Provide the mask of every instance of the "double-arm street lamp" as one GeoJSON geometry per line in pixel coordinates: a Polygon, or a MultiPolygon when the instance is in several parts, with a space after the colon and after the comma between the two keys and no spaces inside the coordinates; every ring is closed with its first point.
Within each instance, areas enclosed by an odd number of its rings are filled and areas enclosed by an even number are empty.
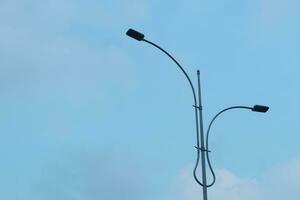
{"type": "Polygon", "coordinates": [[[208,142],[209,134],[211,127],[213,123],[219,115],[226,111],[234,109],[248,109],[255,112],[259,112],[264,113],[268,111],[269,107],[261,105],[256,105],[252,107],[244,106],[234,106],[224,109],[215,115],[210,122],[206,133],[206,137],[204,137],[203,117],[202,112],[201,90],[200,79],[200,72],[201,71],[197,70],[198,90],[197,95],[192,82],[188,75],[182,66],[177,62],[175,58],[171,56],[168,52],[156,44],[150,41],[146,40],[144,34],[141,33],[130,28],[126,33],[128,36],[139,41],[145,42],[159,49],[171,59],[179,68],[183,73],[187,79],[192,90],[193,97],[194,101],[194,105],[193,106],[195,111],[196,129],[196,145],[195,147],[197,151],[197,156],[195,166],[193,171],[193,175],[195,180],[198,184],[202,186],[203,190],[203,200],[207,200],[207,188],[213,186],[216,180],[216,177],[211,165],[209,157],[208,142]],[[206,159],[208,164],[208,165],[213,177],[212,182],[208,184],[206,176],[206,159]],[[197,169],[201,157],[202,173],[202,181],[200,181],[197,175],[197,169]]]}

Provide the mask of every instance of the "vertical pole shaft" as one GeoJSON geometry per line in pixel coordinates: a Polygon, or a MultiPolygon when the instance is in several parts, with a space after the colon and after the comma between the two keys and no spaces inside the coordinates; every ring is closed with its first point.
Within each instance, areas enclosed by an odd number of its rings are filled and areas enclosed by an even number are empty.
{"type": "Polygon", "coordinates": [[[201,154],[202,170],[202,174],[203,192],[203,200],[207,200],[207,187],[206,170],[206,162],[205,151],[207,150],[204,144],[204,134],[203,121],[202,108],[201,93],[200,76],[200,72],[201,71],[197,70],[198,84],[198,88],[199,108],[198,107],[199,111],[200,130],[201,148],[201,154]]]}

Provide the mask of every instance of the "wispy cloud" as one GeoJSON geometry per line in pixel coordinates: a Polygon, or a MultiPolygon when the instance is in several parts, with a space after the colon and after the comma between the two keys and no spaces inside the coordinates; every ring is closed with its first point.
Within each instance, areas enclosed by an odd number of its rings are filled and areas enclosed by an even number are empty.
{"type": "MultiPolygon", "coordinates": [[[[215,200],[219,199],[230,200],[249,200],[253,199],[260,200],[274,200],[287,199],[294,200],[298,199],[300,183],[300,159],[297,159],[274,167],[268,171],[259,179],[249,179],[237,176],[232,172],[226,169],[218,169],[216,172],[218,178],[216,184],[208,190],[209,192],[210,199],[215,200]]],[[[202,195],[201,186],[196,185],[191,174],[191,166],[181,170],[170,187],[169,195],[167,199],[180,200],[178,199],[194,200],[198,199],[202,195]]]]}
{"type": "Polygon", "coordinates": [[[84,2],[83,5],[77,1],[70,0],[62,2],[58,1],[45,1],[43,2],[15,0],[16,1],[1,1],[0,6],[0,20],[1,24],[0,43],[0,69],[1,73],[0,78],[2,94],[8,91],[22,94],[25,93],[43,94],[41,93],[65,95],[70,94],[84,95],[85,92],[92,94],[97,91],[105,90],[105,85],[114,85],[109,88],[122,88],[124,91],[131,87],[126,87],[134,82],[130,61],[122,47],[114,43],[106,42],[108,35],[112,33],[112,26],[115,28],[122,24],[134,19],[134,16],[143,16],[146,8],[145,3],[133,1],[127,5],[122,1],[117,3],[97,2],[91,3],[84,2]],[[81,36],[83,33],[82,29],[86,29],[89,33],[84,37],[81,36]],[[94,40],[89,39],[93,36],[94,40]],[[132,3],[134,6],[128,5],[132,3]]]}
{"type": "Polygon", "coordinates": [[[78,153],[66,153],[59,156],[43,167],[43,169],[35,175],[36,181],[31,190],[31,194],[26,198],[31,199],[56,199],[60,200],[67,199],[86,199],[90,200],[103,199],[118,199],[131,200],[146,199],[146,193],[145,182],[136,165],[128,159],[119,158],[115,155],[99,155],[99,154],[76,152],[78,153]]]}
{"type": "Polygon", "coordinates": [[[299,13],[298,10],[300,6],[300,5],[299,1],[291,0],[260,0],[258,5],[259,15],[259,19],[262,24],[266,26],[265,28],[281,28],[283,24],[284,25],[288,23],[296,22],[299,17],[299,13]]]}

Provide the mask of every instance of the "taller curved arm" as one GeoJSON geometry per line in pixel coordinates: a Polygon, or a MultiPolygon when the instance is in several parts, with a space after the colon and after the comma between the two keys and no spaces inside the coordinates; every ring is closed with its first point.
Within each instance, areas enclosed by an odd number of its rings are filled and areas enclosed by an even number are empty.
{"type": "MultiPolygon", "coordinates": [[[[193,174],[194,178],[199,185],[204,186],[204,184],[198,179],[196,171],[197,171],[198,166],[200,158],[200,149],[201,151],[200,144],[199,128],[198,121],[199,117],[198,116],[198,112],[197,110],[199,107],[194,87],[190,78],[186,72],[176,59],[165,50],[156,44],[143,38],[140,40],[143,41],[159,49],[160,50],[170,58],[180,69],[184,74],[188,81],[192,90],[194,101],[195,112],[196,126],[196,127],[197,147],[196,145],[197,152],[197,156],[195,165],[193,170],[193,174]]],[[[198,72],[199,74],[199,71],[198,72]]],[[[200,102],[200,99],[199,100],[200,102]]]]}
{"type": "MultiPolygon", "coordinates": [[[[215,115],[212,119],[208,127],[206,134],[206,148],[209,149],[208,147],[209,141],[209,135],[211,127],[213,123],[219,115],[221,115],[223,112],[234,109],[248,109],[253,110],[253,108],[252,107],[242,106],[234,106],[224,109],[215,115]]],[[[208,165],[213,176],[213,180],[212,183],[207,185],[208,187],[212,187],[210,186],[214,185],[215,181],[216,181],[216,177],[213,169],[212,168],[212,167],[209,156],[209,151],[206,151],[206,154],[208,165]]]]}
{"type": "Polygon", "coordinates": [[[195,106],[197,106],[197,100],[195,90],[191,80],[186,72],[183,68],[173,56],[172,56],[165,50],[156,44],[152,42],[145,39],[142,39],[142,41],[143,41],[150,44],[151,45],[157,48],[167,55],[180,69],[183,72],[189,83],[193,93],[193,95],[195,106]]]}

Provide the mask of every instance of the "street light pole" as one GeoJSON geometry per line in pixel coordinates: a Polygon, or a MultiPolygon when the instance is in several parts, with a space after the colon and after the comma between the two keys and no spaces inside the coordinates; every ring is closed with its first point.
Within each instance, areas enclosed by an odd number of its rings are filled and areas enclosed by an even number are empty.
{"type": "Polygon", "coordinates": [[[239,108],[249,109],[256,112],[266,112],[269,108],[266,106],[256,105],[252,107],[240,106],[235,106],[227,108],[218,113],[211,121],[207,130],[206,137],[204,136],[204,132],[202,108],[201,90],[200,75],[200,71],[197,69],[198,90],[198,102],[197,100],[196,93],[192,82],[190,78],[184,69],[173,56],[172,56],[165,50],[156,44],[150,41],[146,40],[144,34],[141,33],[130,28],[126,33],[128,36],[138,41],[143,41],[155,47],[161,51],[169,57],[180,69],[184,74],[187,79],[192,90],[193,97],[194,101],[195,114],[196,126],[196,136],[197,142],[195,147],[197,150],[197,157],[195,166],[193,171],[193,175],[195,180],[198,184],[202,186],[203,192],[203,200],[207,200],[207,188],[212,186],[215,182],[216,178],[214,171],[213,171],[209,157],[208,142],[209,133],[211,126],[217,117],[224,112],[228,110],[239,108]],[[206,168],[206,158],[210,170],[212,174],[213,178],[213,182],[207,185],[206,168]],[[197,174],[197,170],[200,159],[201,156],[202,174],[202,182],[198,179],[197,174]]]}
{"type": "MultiPolygon", "coordinates": [[[[198,111],[200,116],[199,120],[200,128],[201,146],[200,150],[201,154],[202,173],[202,183],[199,182],[203,189],[203,200],[207,200],[207,188],[206,169],[206,163],[205,158],[206,160],[206,156],[205,152],[208,152],[208,150],[204,143],[204,131],[203,122],[203,118],[202,109],[203,111],[202,102],[201,88],[200,77],[200,72],[201,71],[197,70],[198,89],[198,98],[199,104],[198,111]]],[[[194,171],[194,176],[196,180],[198,180],[196,174],[196,167],[194,171]]],[[[199,143],[196,148],[199,155],[199,148],[198,150],[199,145],[199,143]]],[[[195,165],[198,165],[198,161],[197,164],[195,165]]],[[[198,155],[197,157],[199,157],[198,155]]]]}

